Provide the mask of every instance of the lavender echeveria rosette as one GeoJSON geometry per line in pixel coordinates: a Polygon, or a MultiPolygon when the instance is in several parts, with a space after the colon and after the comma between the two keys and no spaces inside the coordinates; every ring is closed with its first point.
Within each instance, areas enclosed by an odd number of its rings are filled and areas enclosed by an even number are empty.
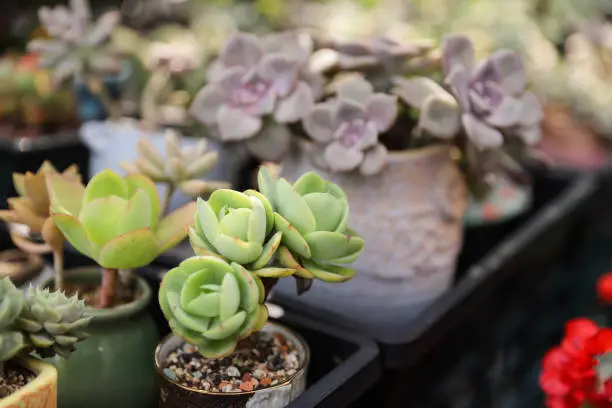
{"type": "Polygon", "coordinates": [[[533,93],[526,91],[526,73],[521,57],[515,52],[508,50],[499,50],[476,64],[473,44],[468,37],[460,35],[445,36],[442,47],[445,81],[450,93],[429,78],[422,77],[404,78],[395,78],[395,93],[407,104],[421,111],[418,127],[433,136],[449,140],[464,130],[469,140],[479,150],[491,149],[501,147],[506,137],[516,137],[527,145],[533,145],[541,139],[540,123],[542,116],[542,109],[539,101],[533,93]]]}
{"type": "Polygon", "coordinates": [[[372,175],[381,171],[386,163],[388,153],[387,149],[378,139],[379,135],[389,129],[395,121],[397,114],[397,97],[383,93],[375,93],[371,84],[360,76],[354,76],[339,85],[335,98],[316,105],[303,120],[304,128],[308,134],[319,146],[322,153],[319,157],[312,157],[318,166],[336,172],[345,172],[357,169],[364,175],[372,175]]]}
{"type": "Polygon", "coordinates": [[[263,40],[251,34],[237,33],[229,39],[209,73],[209,82],[195,97],[191,107],[191,112],[194,117],[205,124],[214,136],[225,142],[244,141],[247,148],[253,155],[261,159],[277,161],[281,158],[290,146],[291,134],[285,125],[298,121],[313,107],[314,99],[312,88],[300,75],[304,68],[304,61],[294,53],[288,53],[281,49],[268,51],[263,40]]]}

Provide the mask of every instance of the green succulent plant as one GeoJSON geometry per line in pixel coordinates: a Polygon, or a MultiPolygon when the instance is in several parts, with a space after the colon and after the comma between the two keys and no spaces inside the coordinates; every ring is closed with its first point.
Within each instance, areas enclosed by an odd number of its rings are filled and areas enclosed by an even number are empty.
{"type": "Polygon", "coordinates": [[[19,330],[15,328],[15,322],[22,310],[24,303],[24,297],[22,292],[16,288],[9,278],[5,277],[0,280],[0,365],[4,362],[9,360],[15,356],[25,348],[24,336],[19,330]]]}
{"type": "Polygon", "coordinates": [[[90,324],[91,317],[84,317],[85,307],[84,301],[78,299],[78,296],[68,297],[63,292],[51,292],[47,289],[31,288],[25,297],[25,303],[22,311],[16,322],[16,327],[24,334],[26,344],[30,345],[41,357],[51,357],[58,355],[64,358],[68,358],[69,354],[75,350],[77,343],[89,337],[88,333],[82,331],[90,324]]]}
{"type": "Polygon", "coordinates": [[[282,266],[296,270],[295,275],[307,279],[318,279],[328,282],[342,282],[354,277],[355,269],[339,266],[353,262],[358,258],[364,247],[364,240],[348,227],[349,205],[346,195],[339,186],[321,178],[318,174],[311,172],[304,174],[292,185],[283,178],[274,179],[265,167],[261,167],[258,176],[259,190],[268,200],[274,210],[274,221],[275,229],[282,233],[281,245],[276,253],[276,259],[282,266]]]}
{"type": "Polygon", "coordinates": [[[243,193],[226,189],[221,189],[212,193],[208,201],[198,198],[194,226],[190,228],[189,236],[194,251],[200,255],[213,255],[243,265],[255,274],[261,277],[277,278],[289,276],[295,273],[295,269],[267,266],[279,247],[282,236],[281,231],[274,231],[274,216],[272,208],[267,199],[257,191],[249,190],[243,193]]]}
{"type": "Polygon", "coordinates": [[[268,313],[264,303],[265,295],[262,281],[235,262],[229,263],[217,257],[207,256],[195,256],[184,261],[177,267],[169,271],[163,279],[159,293],[159,304],[173,332],[195,346],[202,355],[208,358],[218,358],[232,353],[240,340],[261,329],[267,321],[268,313]]]}

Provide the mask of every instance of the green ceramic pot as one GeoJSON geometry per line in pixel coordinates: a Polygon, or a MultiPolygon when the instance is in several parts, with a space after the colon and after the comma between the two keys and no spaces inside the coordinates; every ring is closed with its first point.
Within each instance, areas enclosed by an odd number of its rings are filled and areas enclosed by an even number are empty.
{"type": "MultiPolygon", "coordinates": [[[[153,319],[147,312],[147,305],[151,301],[152,291],[142,278],[136,277],[136,283],[139,296],[134,302],[111,309],[100,309],[88,308],[86,314],[94,317],[88,329],[91,337],[77,345],[77,349],[67,361],[59,358],[52,359],[58,370],[59,379],[58,390],[58,406],[62,408],[120,408],[151,407],[155,404],[157,387],[152,359],[159,339],[153,319]]],[[[66,271],[65,282],[70,283],[99,283],[101,279],[101,270],[97,267],[86,267],[66,271]]],[[[53,281],[49,280],[42,285],[53,289],[53,281]]]]}

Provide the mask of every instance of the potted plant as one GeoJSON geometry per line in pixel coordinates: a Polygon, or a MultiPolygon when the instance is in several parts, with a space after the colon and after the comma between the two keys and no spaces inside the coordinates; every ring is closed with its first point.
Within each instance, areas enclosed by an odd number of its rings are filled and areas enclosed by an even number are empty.
{"type": "Polygon", "coordinates": [[[307,290],[315,279],[331,282],[344,282],[353,277],[356,271],[345,266],[358,258],[363,248],[363,240],[347,225],[349,210],[346,196],[340,187],[323,179],[315,173],[306,173],[293,186],[284,179],[274,179],[263,166],[259,173],[259,191],[249,190],[242,193],[232,190],[216,190],[207,201],[198,198],[194,225],[189,232],[192,246],[197,255],[186,260],[164,276],[159,293],[160,306],[174,334],[162,340],[156,352],[155,362],[161,384],[160,407],[194,406],[205,407],[284,407],[305,389],[309,356],[308,346],[299,336],[287,328],[268,322],[268,313],[264,301],[279,278],[294,276],[301,291],[307,290]]]}
{"type": "Polygon", "coordinates": [[[57,372],[54,366],[28,355],[35,353],[42,357],[59,356],[66,359],[75,351],[77,343],[87,338],[88,334],[84,331],[91,318],[84,316],[85,304],[75,297],[68,298],[63,293],[31,288],[26,295],[15,287],[8,278],[1,278],[0,286],[0,407],[7,408],[19,406],[37,408],[57,408],[57,372]]]}
{"type": "MultiPolygon", "coordinates": [[[[69,179],[49,174],[46,179],[50,200],[51,219],[74,248],[97,263],[98,267],[74,269],[66,273],[64,288],[70,293],[78,292],[87,304],[86,315],[92,317],[90,341],[68,361],[56,363],[63,380],[60,384],[59,395],[62,407],[103,406],[131,407],[149,402],[154,398],[155,383],[150,358],[156,343],[156,328],[146,309],[152,295],[146,282],[130,273],[130,269],[146,265],[161,253],[184,239],[195,212],[195,203],[188,204],[166,215],[161,214],[162,207],[155,184],[143,174],[133,174],[123,177],[108,169],[94,176],[85,187],[78,179],[69,179]],[[84,375],[93,366],[106,368],[84,375]],[[93,383],[97,384],[96,389],[90,389],[93,383]],[[119,270],[126,270],[120,278],[119,270]]],[[[44,286],[52,288],[53,282],[49,281],[44,286]]]]}
{"type": "Polygon", "coordinates": [[[346,191],[352,211],[351,224],[363,234],[367,249],[354,266],[362,273],[346,285],[314,288],[311,295],[299,302],[313,302],[340,315],[356,313],[363,318],[364,331],[389,329],[391,321],[410,321],[453,283],[456,259],[462,244],[462,222],[468,203],[468,187],[473,199],[486,199],[489,186],[517,170],[515,157],[524,152],[526,146],[539,142],[541,111],[537,98],[525,90],[526,79],[522,61],[516,53],[502,49],[476,65],[473,45],[466,36],[446,36],[441,48],[441,63],[445,79],[443,87],[436,82],[437,65],[434,57],[424,57],[419,47],[406,47],[386,39],[360,46],[360,54],[370,56],[368,64],[378,64],[362,74],[333,76],[335,95],[314,107],[301,122],[309,139],[301,141],[281,163],[281,174],[291,180],[316,167],[346,191]],[[417,58],[416,67],[430,75],[390,76],[394,69],[411,70],[413,58],[417,58]],[[412,132],[410,126],[410,108],[419,110],[420,114],[412,132]],[[379,310],[385,318],[369,313],[373,309],[379,310]]]}

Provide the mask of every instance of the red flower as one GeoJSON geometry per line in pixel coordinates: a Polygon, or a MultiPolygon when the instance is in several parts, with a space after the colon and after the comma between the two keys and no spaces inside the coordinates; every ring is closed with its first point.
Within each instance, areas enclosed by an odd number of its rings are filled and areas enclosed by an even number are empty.
{"type": "Polygon", "coordinates": [[[602,275],[597,281],[596,285],[598,298],[607,303],[612,303],[612,272],[609,272],[602,275]]]}

